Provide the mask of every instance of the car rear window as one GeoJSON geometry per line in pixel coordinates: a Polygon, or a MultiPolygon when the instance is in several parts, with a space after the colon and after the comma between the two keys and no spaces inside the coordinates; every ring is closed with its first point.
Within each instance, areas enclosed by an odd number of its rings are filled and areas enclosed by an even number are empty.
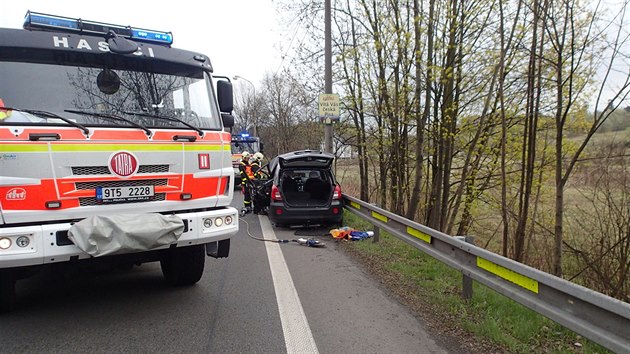
{"type": "Polygon", "coordinates": [[[325,180],[329,180],[329,175],[326,170],[312,169],[293,169],[289,170],[285,170],[282,174],[282,178],[288,178],[299,179],[303,182],[310,178],[320,179],[325,180]]]}

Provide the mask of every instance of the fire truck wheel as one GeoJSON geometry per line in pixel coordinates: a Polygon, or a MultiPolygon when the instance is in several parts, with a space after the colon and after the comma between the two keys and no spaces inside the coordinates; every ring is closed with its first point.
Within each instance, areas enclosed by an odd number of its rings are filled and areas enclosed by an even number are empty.
{"type": "Polygon", "coordinates": [[[167,283],[174,286],[192,285],[198,282],[201,278],[203,273],[205,260],[205,250],[203,245],[199,245],[170,249],[165,256],[160,262],[163,275],[167,283]]]}
{"type": "Polygon", "coordinates": [[[15,281],[14,277],[10,274],[5,272],[0,272],[0,313],[9,312],[14,306],[16,301],[15,286],[15,281]]]}

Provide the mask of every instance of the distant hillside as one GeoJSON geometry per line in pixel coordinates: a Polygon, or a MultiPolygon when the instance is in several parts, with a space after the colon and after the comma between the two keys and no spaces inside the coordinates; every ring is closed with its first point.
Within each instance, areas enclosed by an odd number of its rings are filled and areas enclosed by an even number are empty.
{"type": "Polygon", "coordinates": [[[630,106],[626,106],[628,107],[616,109],[597,132],[601,133],[610,132],[621,131],[625,130],[630,127],[630,106]]]}

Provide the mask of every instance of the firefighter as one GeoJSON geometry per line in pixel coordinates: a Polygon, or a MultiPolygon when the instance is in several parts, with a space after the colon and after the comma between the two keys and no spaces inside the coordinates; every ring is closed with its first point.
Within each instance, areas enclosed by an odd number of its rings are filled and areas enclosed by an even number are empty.
{"type": "Polygon", "coordinates": [[[262,161],[264,157],[263,153],[258,152],[253,155],[251,164],[252,168],[252,173],[255,179],[263,179],[267,177],[265,173],[262,169],[262,161]]]}
{"type": "Polygon", "coordinates": [[[250,153],[246,151],[243,151],[241,161],[239,165],[239,168],[241,180],[241,188],[243,195],[244,201],[244,205],[242,211],[246,213],[252,210],[251,194],[249,188],[249,182],[253,177],[250,161],[250,153]]]}
{"type": "MultiPolygon", "coordinates": [[[[264,180],[268,178],[267,174],[266,174],[262,168],[262,161],[264,157],[262,153],[256,152],[250,159],[251,167],[253,178],[249,183],[256,183],[252,180],[257,180],[261,182],[265,182],[259,180],[264,180]]],[[[266,215],[265,205],[269,205],[262,198],[261,184],[258,184],[257,189],[252,192],[255,193],[253,200],[253,213],[266,215]]]]}

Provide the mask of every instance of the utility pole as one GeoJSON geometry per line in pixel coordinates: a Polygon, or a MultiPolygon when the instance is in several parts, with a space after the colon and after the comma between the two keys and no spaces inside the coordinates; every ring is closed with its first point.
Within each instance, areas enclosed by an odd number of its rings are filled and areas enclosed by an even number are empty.
{"type": "MultiPolygon", "coordinates": [[[[325,94],[332,94],[332,65],[331,30],[331,0],[325,0],[325,94]]],[[[324,121],[324,142],[325,152],[333,153],[333,130],[332,119],[326,118],[324,121]]]]}

